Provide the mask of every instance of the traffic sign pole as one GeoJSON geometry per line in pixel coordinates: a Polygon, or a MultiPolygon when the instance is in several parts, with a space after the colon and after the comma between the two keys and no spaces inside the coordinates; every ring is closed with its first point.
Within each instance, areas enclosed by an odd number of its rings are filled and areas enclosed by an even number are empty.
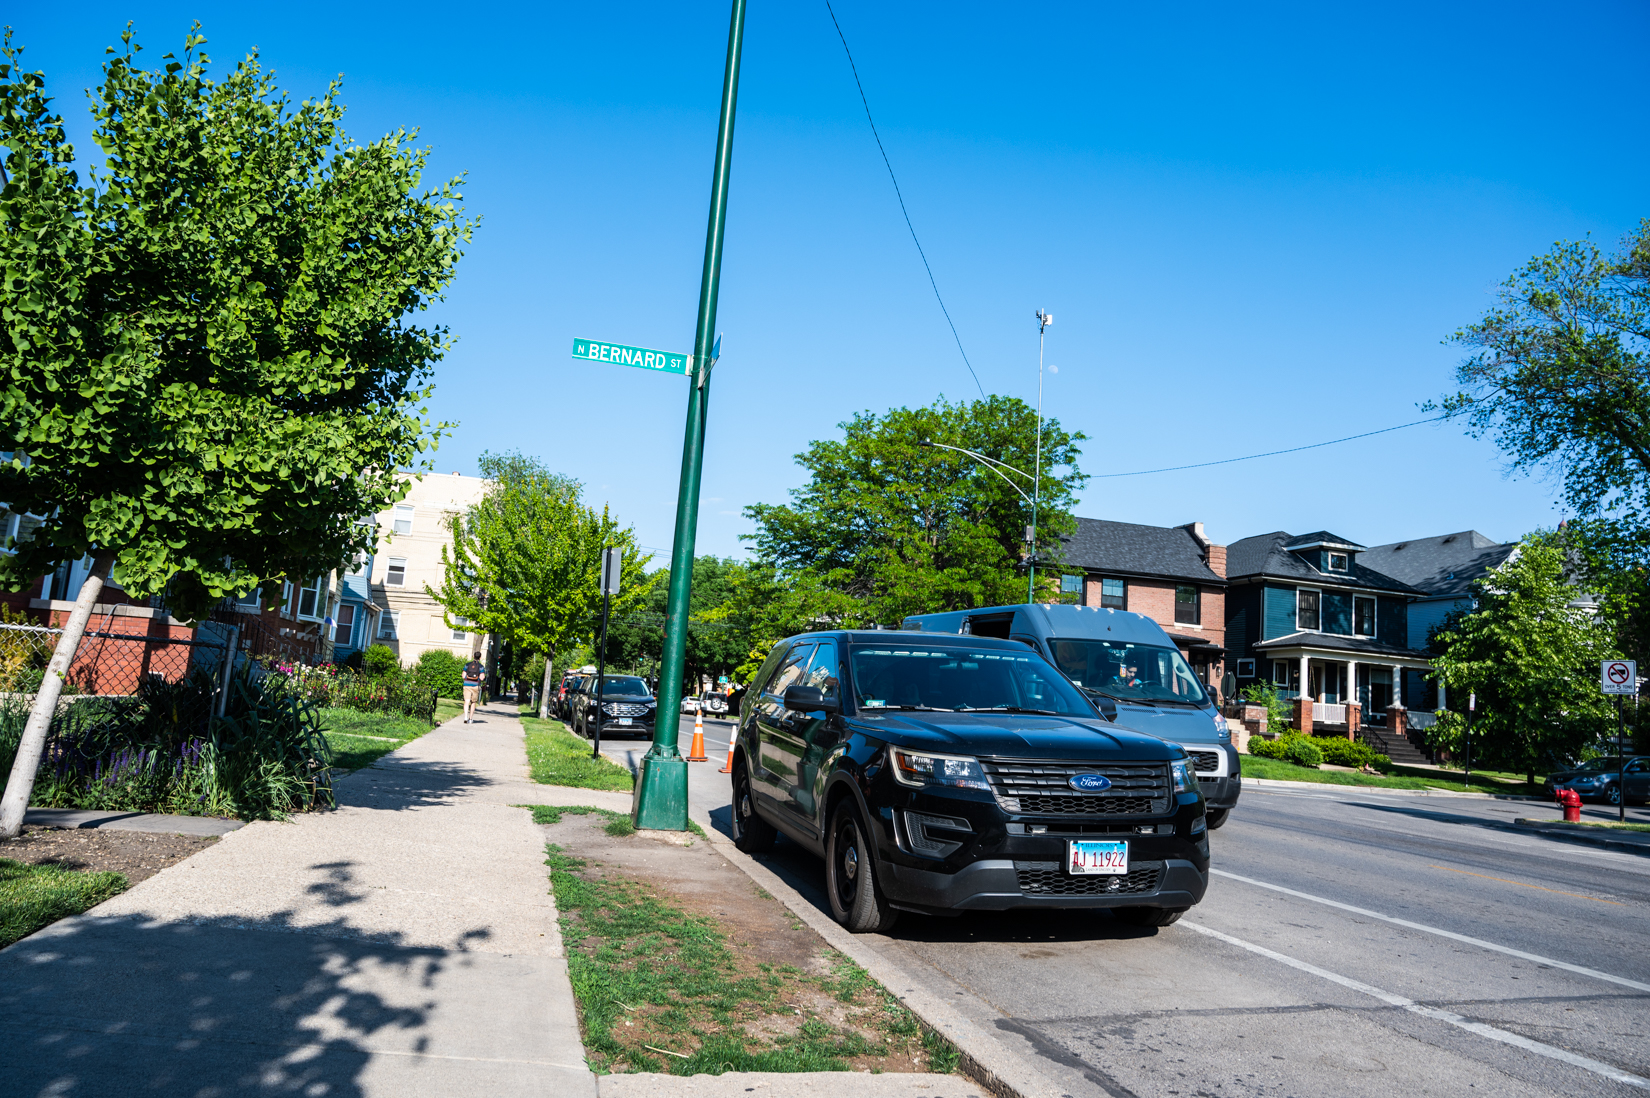
{"type": "Polygon", "coordinates": [[[1627,788],[1625,780],[1627,757],[1624,738],[1623,695],[1616,694],[1618,714],[1618,737],[1617,741],[1619,772],[1618,777],[1618,818],[1621,823],[1625,823],[1625,808],[1627,801],[1627,788]]]}
{"type": "MultiPolygon", "coordinates": [[[[678,752],[679,722],[708,398],[708,369],[689,388],[681,477],[670,569],[665,636],[661,662],[653,745],[642,761],[633,797],[632,822],[638,828],[687,830],[687,763],[678,752]]],[[[695,362],[711,363],[715,326],[746,0],[732,0],[729,36],[694,348],[695,362]]]]}
{"type": "Polygon", "coordinates": [[[1606,694],[1613,694],[1617,697],[1618,724],[1617,749],[1619,766],[1617,790],[1618,796],[1619,820],[1624,823],[1627,791],[1625,779],[1627,758],[1624,727],[1623,699],[1628,693],[1637,696],[1638,682],[1636,661],[1626,660],[1603,660],[1601,664],[1600,682],[1602,691],[1606,694]]]}

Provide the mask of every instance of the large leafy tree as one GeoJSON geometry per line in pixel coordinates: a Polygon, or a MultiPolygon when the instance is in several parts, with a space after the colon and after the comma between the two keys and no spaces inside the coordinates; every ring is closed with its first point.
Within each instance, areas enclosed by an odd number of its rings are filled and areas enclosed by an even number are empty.
{"type": "Polygon", "coordinates": [[[550,471],[539,460],[511,452],[499,455],[483,453],[479,471],[494,483],[479,502],[452,520],[452,548],[442,547],[443,578],[440,588],[426,586],[426,592],[443,606],[449,626],[466,619],[475,631],[495,634],[519,652],[545,655],[545,684],[550,683],[556,651],[573,640],[594,639],[601,608],[600,575],[602,550],[616,546],[622,549],[621,591],[612,601],[612,613],[621,616],[648,600],[651,584],[645,569],[650,558],[637,549],[632,529],[621,526],[604,508],[599,512],[583,503],[579,483],[550,471]]]}
{"type": "MultiPolygon", "coordinates": [[[[1019,399],[996,396],[967,403],[940,400],[929,407],[860,414],[844,424],[842,439],[814,441],[796,460],[811,473],[808,483],[793,492],[791,504],[747,506],[758,566],[768,569],[768,591],[757,574],[746,585],[752,607],[768,606],[764,617],[780,628],[816,619],[849,624],[896,623],[907,614],[1025,601],[1026,594],[1026,530],[1032,523],[1031,508],[1011,481],[1031,495],[1031,481],[995,470],[968,455],[923,445],[931,441],[978,452],[1021,471],[1033,471],[1038,435],[1036,412],[1019,399]]],[[[1082,433],[1068,433],[1053,419],[1041,423],[1042,476],[1037,553],[1048,564],[1058,554],[1061,535],[1074,532],[1073,492],[1085,479],[1076,467],[1082,433]]],[[[1057,574],[1039,567],[1040,597],[1057,598],[1057,574]]]]}
{"type": "MultiPolygon", "coordinates": [[[[1475,586],[1476,609],[1452,614],[1433,634],[1434,674],[1447,686],[1453,701],[1477,693],[1477,708],[1473,729],[1473,757],[1486,763],[1524,770],[1530,776],[1576,755],[1582,747],[1613,730],[1614,711],[1598,687],[1600,661],[1618,657],[1611,622],[1590,606],[1576,605],[1581,594],[1571,582],[1572,556],[1563,537],[1550,534],[1527,537],[1512,557],[1475,586]]],[[[1465,719],[1461,712],[1444,712],[1432,733],[1434,742],[1459,754],[1465,737],[1465,719]]]]}
{"type": "Polygon", "coordinates": [[[1548,254],[1534,258],[1502,285],[1499,302],[1479,321],[1451,337],[1473,351],[1457,370],[1458,391],[1440,402],[1445,411],[1464,416],[1471,434],[1492,436],[1518,471],[1550,470],[1561,478],[1563,501],[1580,518],[1613,527],[1614,537],[1644,549],[1643,531],[1650,526],[1650,218],[1611,255],[1589,242],[1559,242],[1548,254]]]}
{"type": "MultiPolygon", "coordinates": [[[[751,644],[751,616],[744,607],[735,605],[735,594],[750,566],[741,561],[708,555],[695,558],[685,657],[685,674],[692,683],[702,674],[714,677],[729,675],[744,661],[751,644]]],[[[652,583],[647,602],[611,622],[607,658],[611,665],[629,667],[639,673],[649,673],[659,665],[668,595],[669,569],[660,569],[649,577],[652,583]]]]}
{"type": "Polygon", "coordinates": [[[104,162],[80,169],[40,73],[25,69],[8,35],[0,65],[0,139],[8,181],[0,195],[0,446],[18,456],[0,467],[0,500],[47,519],[0,564],[0,584],[16,590],[65,559],[102,556],[132,596],[160,594],[183,616],[200,616],[224,594],[332,569],[372,542],[374,528],[356,521],[388,507],[404,490],[395,473],[416,464],[441,430],[423,417],[432,366],[449,344],[444,329],[411,322],[450,281],[472,226],[458,209],[456,182],[421,191],[424,156],[401,130],[363,147],[344,136],[338,85],[294,108],[253,54],[213,81],[198,32],[187,35],[184,52],[147,69],[129,30],[91,95],[95,140],[104,162]]]}

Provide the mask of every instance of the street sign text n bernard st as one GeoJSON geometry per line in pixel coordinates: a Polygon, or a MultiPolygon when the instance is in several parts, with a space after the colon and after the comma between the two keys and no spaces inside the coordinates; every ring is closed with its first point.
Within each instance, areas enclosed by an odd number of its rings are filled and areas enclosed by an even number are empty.
{"type": "Polygon", "coordinates": [[[1635,695],[1637,690],[1636,661],[1626,660],[1606,660],[1601,662],[1601,688],[1603,693],[1608,694],[1635,695]]]}
{"type": "Polygon", "coordinates": [[[616,363],[660,372],[687,375],[691,372],[693,359],[691,354],[669,352],[612,344],[586,339],[574,339],[572,354],[574,358],[616,363]]]}

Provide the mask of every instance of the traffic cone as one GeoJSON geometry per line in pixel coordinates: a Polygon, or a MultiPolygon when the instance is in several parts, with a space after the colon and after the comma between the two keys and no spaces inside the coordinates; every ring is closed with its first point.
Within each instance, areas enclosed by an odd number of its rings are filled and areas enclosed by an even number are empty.
{"type": "Polygon", "coordinates": [[[688,762],[704,762],[709,760],[705,753],[703,727],[702,709],[696,709],[696,721],[689,755],[687,759],[688,762]]]}
{"type": "Polygon", "coordinates": [[[730,732],[727,758],[724,767],[717,773],[726,774],[732,773],[732,764],[734,757],[734,749],[737,738],[738,726],[736,723],[734,727],[730,732]]]}

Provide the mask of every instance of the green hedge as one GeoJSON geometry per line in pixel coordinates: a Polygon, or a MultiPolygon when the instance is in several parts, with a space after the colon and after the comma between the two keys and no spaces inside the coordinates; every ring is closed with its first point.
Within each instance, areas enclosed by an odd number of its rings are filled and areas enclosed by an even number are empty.
{"type": "Polygon", "coordinates": [[[1315,768],[1325,763],[1356,768],[1368,766],[1383,773],[1391,772],[1393,765],[1388,757],[1375,751],[1365,743],[1350,741],[1342,737],[1325,737],[1307,736],[1294,731],[1287,731],[1274,740],[1255,738],[1250,741],[1249,750],[1250,755],[1290,762],[1304,767],[1315,768]]]}
{"type": "Polygon", "coordinates": [[[456,699],[462,699],[463,672],[463,662],[450,651],[443,649],[431,649],[424,652],[419,658],[416,676],[423,684],[437,691],[440,697],[456,699]]]}

